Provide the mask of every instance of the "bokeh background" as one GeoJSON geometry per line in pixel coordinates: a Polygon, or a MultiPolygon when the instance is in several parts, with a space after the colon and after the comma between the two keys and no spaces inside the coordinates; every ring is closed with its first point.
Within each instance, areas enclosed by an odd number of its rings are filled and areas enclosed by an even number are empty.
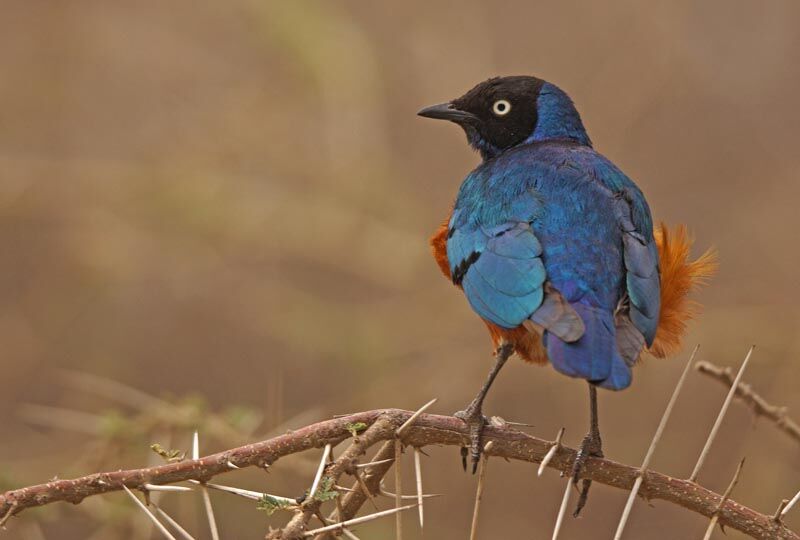
{"type": "MultiPolygon", "coordinates": [[[[597,148],[621,166],[646,192],[657,220],[690,225],[700,250],[716,245],[722,261],[718,277],[698,295],[705,312],[692,326],[686,344],[702,343],[702,359],[737,366],[752,342],[758,346],[745,379],[772,402],[800,412],[800,367],[797,220],[800,107],[800,4],[792,0],[759,3],[725,0],[659,2],[406,2],[142,1],[134,2],[1,0],[0,59],[0,489],[158,461],[148,444],[188,450],[192,427],[199,426],[203,452],[215,451],[339,413],[382,407],[414,408],[437,396],[436,412],[451,413],[472,399],[491,363],[489,340],[462,296],[441,277],[428,252],[427,238],[445,216],[462,178],[478,162],[457,127],[417,118],[419,107],[458,96],[478,81],[497,74],[535,74],[563,86],[575,100],[597,148]]],[[[700,480],[710,488],[723,491],[741,457],[749,458],[734,498],[767,514],[800,488],[800,447],[765,420],[757,422],[741,404],[734,404],[700,480]]],[[[486,412],[535,425],[531,432],[548,439],[565,425],[567,443],[577,445],[587,428],[586,386],[542,368],[512,362],[501,374],[488,400],[486,412]]],[[[496,462],[487,479],[480,537],[549,538],[564,484],[552,470],[539,480],[531,464],[496,462]]],[[[640,462],[687,355],[645,362],[625,393],[600,395],[601,420],[607,457],[634,464],[640,462]]],[[[30,511],[11,521],[4,538],[156,538],[122,493],[30,511]]],[[[658,470],[684,478],[691,470],[725,394],[722,385],[695,374],[690,379],[653,464],[658,470]]],[[[461,539],[468,533],[476,479],[462,473],[455,448],[433,448],[424,464],[427,489],[446,495],[427,504],[426,538],[461,539]]],[[[699,538],[705,519],[659,501],[635,506],[627,538],[699,538]]],[[[236,471],[225,483],[296,497],[310,484],[318,453],[278,463],[271,473],[236,471]]],[[[610,538],[627,494],[596,485],[583,518],[567,522],[562,538],[610,538]]],[[[259,538],[287,516],[268,516],[245,501],[213,494],[224,538],[259,538]]],[[[207,534],[198,497],[170,495],[161,502],[201,539],[207,534]]],[[[393,539],[389,520],[358,528],[361,539],[393,539]]],[[[421,537],[409,514],[407,537],[421,537]]],[[[800,529],[800,510],[787,521],[800,529]]]]}

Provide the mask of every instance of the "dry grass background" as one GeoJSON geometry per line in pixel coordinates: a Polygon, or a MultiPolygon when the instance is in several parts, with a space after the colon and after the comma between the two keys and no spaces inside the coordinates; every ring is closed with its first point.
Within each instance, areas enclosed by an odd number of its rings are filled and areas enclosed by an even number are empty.
{"type": "MultiPolygon", "coordinates": [[[[500,3],[404,2],[143,1],[139,2],[3,0],[0,22],[0,374],[0,485],[7,487],[147,462],[147,445],[167,432],[135,434],[97,454],[92,435],[36,425],[18,414],[23,403],[35,403],[99,414],[102,437],[119,426],[110,402],[64,387],[59,369],[86,371],[189,404],[200,418],[208,411],[261,415],[265,432],[306,411],[314,417],[384,406],[414,408],[437,395],[439,412],[452,412],[471,400],[490,364],[489,339],[461,296],[442,279],[428,253],[426,238],[445,215],[462,176],[478,162],[456,128],[415,118],[420,106],[454,97],[481,79],[497,74],[533,73],[563,86],[577,102],[596,146],[641,184],[658,219],[689,224],[700,247],[717,246],[722,270],[700,297],[706,308],[687,341],[703,343],[703,359],[738,365],[751,342],[759,346],[745,378],[772,401],[800,410],[798,253],[796,243],[800,109],[800,5],[790,0],[761,3],[735,1],[500,3]]],[[[736,405],[727,419],[701,483],[722,491],[741,456],[748,458],[735,498],[766,513],[800,487],[798,445],[736,405]]],[[[487,403],[487,412],[535,424],[535,433],[549,438],[566,425],[566,442],[577,445],[586,428],[585,386],[544,369],[512,363],[503,371],[487,403]]],[[[641,459],[684,361],[646,361],[628,392],[600,395],[606,456],[634,464],[641,459]]],[[[531,466],[497,463],[488,478],[480,526],[513,537],[548,538],[563,485],[553,474],[538,480],[531,466]]],[[[62,506],[32,511],[13,521],[7,538],[149,538],[123,493],[76,507],[62,506]]],[[[687,477],[725,393],[721,385],[692,376],[653,467],[687,477]]],[[[428,538],[463,539],[469,528],[474,478],[461,474],[457,453],[444,448],[428,457],[426,484],[448,495],[428,505],[428,538]]],[[[663,504],[637,505],[627,537],[665,539],[701,536],[706,520],[663,504]]],[[[626,495],[597,485],[583,519],[567,522],[563,538],[611,537],[626,495]]],[[[311,479],[315,455],[269,474],[241,474],[236,484],[297,496],[311,479]]],[[[221,528],[228,538],[260,538],[268,518],[243,502],[218,500],[221,528]]],[[[362,538],[393,538],[389,521],[360,528],[362,538]]],[[[203,442],[208,452],[229,446],[236,435],[221,433],[203,442]]],[[[203,516],[195,502],[182,502],[187,521],[201,529],[203,516]]],[[[189,428],[173,430],[173,446],[188,448],[189,428]]],[[[798,512],[788,522],[800,528],[798,512]]]]}

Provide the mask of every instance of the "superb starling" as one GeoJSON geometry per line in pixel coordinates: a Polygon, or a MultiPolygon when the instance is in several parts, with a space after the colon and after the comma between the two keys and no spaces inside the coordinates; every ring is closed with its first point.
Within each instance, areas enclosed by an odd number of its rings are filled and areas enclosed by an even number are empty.
{"type": "MultiPolygon", "coordinates": [[[[683,226],[670,234],[664,225],[655,229],[646,199],[637,185],[609,160],[594,150],[577,110],[566,93],[553,84],[531,76],[511,76],[486,80],[455,100],[420,110],[419,116],[453,121],[464,129],[469,144],[481,154],[482,162],[464,179],[449,217],[431,239],[434,256],[444,274],[464,293],[472,309],[485,321],[495,347],[496,361],[483,387],[466,409],[456,414],[470,426],[470,452],[474,472],[481,453],[481,434],[486,421],[482,413],[482,402],[497,373],[513,353],[532,363],[549,363],[562,374],[587,380],[590,393],[590,429],[582,443],[571,473],[576,485],[587,457],[603,455],[597,417],[596,388],[623,390],[632,383],[631,369],[645,352],[661,358],[679,348],[686,322],[694,312],[686,294],[714,270],[713,254],[707,253],[695,261],[689,259],[690,240],[683,226]]],[[[591,481],[583,478],[576,516],[585,503],[591,481]]]]}

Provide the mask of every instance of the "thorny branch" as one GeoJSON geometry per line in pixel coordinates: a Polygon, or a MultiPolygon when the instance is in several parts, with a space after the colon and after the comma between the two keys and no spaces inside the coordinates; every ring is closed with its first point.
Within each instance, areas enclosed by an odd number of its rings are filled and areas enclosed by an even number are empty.
{"type": "MultiPolygon", "coordinates": [[[[379,416],[364,433],[356,437],[354,443],[337,459],[325,469],[324,474],[335,483],[343,473],[354,472],[355,461],[365,453],[368,448],[377,442],[391,436],[395,428],[389,416],[379,416]]],[[[286,527],[279,531],[274,531],[267,535],[267,539],[300,538],[306,529],[310,519],[320,511],[321,501],[312,498],[303,504],[303,509],[295,515],[286,527]]]]}
{"type": "MultiPolygon", "coordinates": [[[[99,473],[71,480],[59,480],[6,492],[0,495],[0,521],[29,508],[62,501],[78,504],[86,497],[123,489],[142,489],[145,484],[168,484],[192,479],[204,482],[231,470],[231,464],[238,468],[250,466],[267,467],[282,457],[313,448],[322,448],[327,444],[335,445],[351,437],[350,426],[359,422],[374,427],[367,441],[366,434],[360,434],[365,444],[349,449],[354,454],[366,450],[366,445],[395,438],[395,429],[411,416],[412,412],[395,409],[362,412],[314,424],[265,441],[250,444],[201,458],[148,468],[99,473]]],[[[800,540],[800,536],[780,522],[731,500],[724,501],[722,496],[695,483],[649,470],[645,473],[643,495],[650,500],[661,499],[678,505],[709,518],[716,513],[720,524],[739,530],[754,538],[766,540],[800,540]]],[[[402,442],[408,446],[449,445],[462,446],[468,443],[468,430],[462,421],[453,417],[423,414],[403,433],[402,442]]],[[[551,443],[508,427],[489,426],[484,433],[485,440],[493,443],[488,455],[539,463],[551,447],[551,443]]],[[[638,468],[605,459],[590,458],[583,470],[582,476],[619,489],[630,490],[637,476],[638,468]]],[[[561,445],[547,466],[569,474],[575,457],[575,450],[561,445]]],[[[355,513],[363,500],[354,491],[343,500],[344,517],[355,513]]],[[[345,461],[330,466],[328,473],[336,476],[339,469],[344,473],[345,461]]],[[[286,531],[292,533],[275,536],[284,540],[298,538],[295,531],[286,531]]],[[[380,473],[365,480],[372,490],[380,473]]],[[[385,444],[376,460],[388,453],[385,444]]]]}
{"type": "MultiPolygon", "coordinates": [[[[752,409],[756,416],[763,416],[774,422],[778,428],[800,443],[800,425],[788,416],[786,407],[777,406],[769,403],[751,388],[749,384],[741,382],[737,386],[735,395],[743,401],[752,409]]],[[[730,368],[723,368],[706,361],[700,361],[695,365],[695,369],[702,374],[706,375],[724,384],[730,388],[734,380],[734,375],[730,368]]]]}

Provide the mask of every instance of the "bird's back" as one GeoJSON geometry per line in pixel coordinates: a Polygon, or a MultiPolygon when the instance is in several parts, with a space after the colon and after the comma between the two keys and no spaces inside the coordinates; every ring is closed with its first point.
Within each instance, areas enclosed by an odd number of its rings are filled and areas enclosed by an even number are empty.
{"type": "Polygon", "coordinates": [[[485,162],[465,179],[454,206],[459,217],[452,226],[478,223],[487,227],[495,226],[512,219],[532,217],[531,226],[543,249],[542,258],[548,279],[569,302],[583,302],[599,308],[615,309],[624,291],[625,272],[622,249],[623,241],[617,213],[620,200],[626,197],[635,201],[646,240],[652,240],[652,221],[644,198],[633,182],[605,158],[590,148],[565,141],[554,141],[525,145],[485,162]]]}
{"type": "Polygon", "coordinates": [[[630,368],[648,339],[651,343],[658,315],[659,285],[650,211],[639,189],[621,171],[591,148],[566,141],[547,141],[523,145],[485,162],[469,175],[460,189],[449,228],[456,237],[448,243],[448,259],[455,272],[468,272],[472,262],[480,259],[483,245],[512,236],[508,231],[529,227],[530,241],[510,239],[490,255],[495,259],[472,271],[476,276],[464,291],[474,308],[485,319],[510,329],[522,323],[544,325],[543,339],[550,361],[562,373],[598,382],[616,390],[630,384],[630,368]],[[646,312],[645,325],[618,312],[629,296],[630,259],[649,258],[649,273],[642,283],[646,312]],[[637,235],[631,253],[625,253],[626,235],[637,235]],[[520,280],[529,280],[530,286],[519,285],[520,280]],[[543,268],[537,272],[537,261],[543,268]]]}

